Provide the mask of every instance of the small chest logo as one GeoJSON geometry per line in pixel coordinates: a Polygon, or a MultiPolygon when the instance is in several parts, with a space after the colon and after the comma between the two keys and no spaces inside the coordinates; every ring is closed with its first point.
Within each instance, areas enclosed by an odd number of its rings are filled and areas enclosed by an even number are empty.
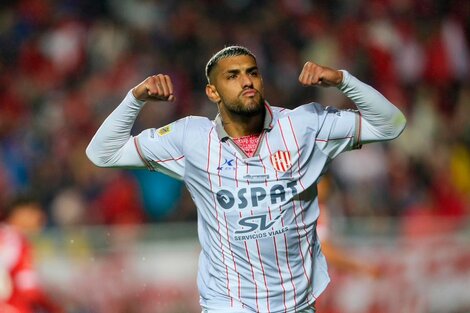
{"type": "Polygon", "coordinates": [[[224,163],[220,165],[217,169],[218,171],[227,170],[233,170],[235,169],[235,165],[234,164],[235,160],[233,159],[225,159],[224,163]]]}
{"type": "Polygon", "coordinates": [[[289,151],[278,151],[271,155],[270,156],[270,161],[275,170],[281,172],[285,172],[290,169],[292,165],[291,162],[291,156],[289,151]]]}

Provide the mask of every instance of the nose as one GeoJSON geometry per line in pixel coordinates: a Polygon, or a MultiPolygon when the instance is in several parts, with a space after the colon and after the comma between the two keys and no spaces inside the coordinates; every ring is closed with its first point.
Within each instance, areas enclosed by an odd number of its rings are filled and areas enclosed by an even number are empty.
{"type": "Polygon", "coordinates": [[[241,79],[242,87],[243,89],[248,88],[252,88],[253,86],[253,81],[250,75],[244,74],[245,75],[241,75],[241,79]]]}

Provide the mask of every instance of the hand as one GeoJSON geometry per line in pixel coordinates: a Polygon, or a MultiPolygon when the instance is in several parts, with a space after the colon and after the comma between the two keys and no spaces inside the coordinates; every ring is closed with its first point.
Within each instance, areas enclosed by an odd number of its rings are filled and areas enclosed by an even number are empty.
{"type": "Polygon", "coordinates": [[[324,87],[337,86],[341,83],[343,78],[343,74],[341,71],[322,66],[309,61],[305,63],[305,64],[299,77],[299,82],[304,86],[316,86],[316,85],[324,87]]]}
{"type": "Polygon", "coordinates": [[[153,100],[156,101],[167,101],[171,102],[175,101],[175,97],[173,94],[173,86],[170,77],[167,75],[159,74],[151,76],[146,79],[140,84],[133,88],[132,92],[136,99],[143,101],[153,100]]]}

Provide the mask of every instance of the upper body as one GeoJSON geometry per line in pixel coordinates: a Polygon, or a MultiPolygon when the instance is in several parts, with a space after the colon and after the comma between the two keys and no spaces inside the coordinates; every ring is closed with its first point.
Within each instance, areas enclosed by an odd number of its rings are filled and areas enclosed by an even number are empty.
{"type": "Polygon", "coordinates": [[[304,85],[317,85],[336,86],[357,104],[361,113],[326,108],[314,102],[291,110],[270,106],[264,99],[263,82],[253,55],[238,47],[229,47],[219,52],[209,61],[206,71],[208,79],[206,94],[218,106],[219,114],[214,121],[204,117],[186,117],[159,129],[147,129],[134,138],[130,133],[134,121],[146,99],[174,100],[170,78],[164,75],[150,77],[134,88],[102,125],[87,148],[87,155],[96,165],[106,167],[140,167],[163,172],[184,181],[198,209],[199,239],[202,247],[198,279],[202,306],[207,309],[240,312],[292,312],[310,306],[329,283],[327,268],[316,232],[316,222],[319,215],[316,183],[328,165],[339,153],[359,147],[363,143],[396,138],[404,128],[405,120],[401,112],[370,86],[365,85],[345,71],[336,71],[307,61],[298,80],[304,85]],[[249,151],[237,145],[237,138],[254,134],[257,140],[257,147],[249,151]]]}

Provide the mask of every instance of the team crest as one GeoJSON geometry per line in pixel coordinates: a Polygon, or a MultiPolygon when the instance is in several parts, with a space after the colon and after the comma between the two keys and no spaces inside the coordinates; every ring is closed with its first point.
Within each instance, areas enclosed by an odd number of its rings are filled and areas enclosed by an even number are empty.
{"type": "Polygon", "coordinates": [[[278,151],[271,155],[270,156],[270,161],[275,170],[281,172],[285,172],[290,169],[292,165],[291,160],[291,156],[289,151],[278,151]]]}
{"type": "Polygon", "coordinates": [[[156,131],[159,136],[163,136],[169,134],[172,130],[171,124],[170,124],[168,125],[167,125],[156,130],[156,131]]]}

